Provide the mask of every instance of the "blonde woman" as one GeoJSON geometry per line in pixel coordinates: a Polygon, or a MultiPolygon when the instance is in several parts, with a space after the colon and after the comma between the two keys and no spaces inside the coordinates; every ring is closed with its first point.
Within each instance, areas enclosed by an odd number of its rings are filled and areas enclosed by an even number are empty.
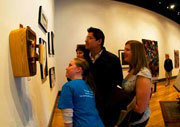
{"type": "Polygon", "coordinates": [[[127,42],[126,41],[124,52],[124,61],[128,63],[130,67],[129,72],[125,79],[125,80],[122,85],[125,91],[131,93],[131,92],[135,92],[136,101],[135,105],[133,109],[127,116],[123,122],[121,126],[140,127],[144,127],[147,123],[149,119],[150,115],[149,101],[150,99],[151,90],[152,82],[152,78],[150,70],[148,68],[148,62],[147,64],[145,53],[143,44],[140,42],[135,40],[131,40],[127,42]]]}
{"type": "Polygon", "coordinates": [[[66,77],[72,80],[66,83],[65,83],[62,89],[58,105],[58,108],[62,110],[64,121],[65,127],[104,127],[104,126],[99,116],[98,112],[96,108],[94,93],[95,93],[95,90],[92,77],[90,72],[89,71],[89,66],[85,59],[81,58],[76,58],[71,61],[69,65],[66,69],[66,77]]]}

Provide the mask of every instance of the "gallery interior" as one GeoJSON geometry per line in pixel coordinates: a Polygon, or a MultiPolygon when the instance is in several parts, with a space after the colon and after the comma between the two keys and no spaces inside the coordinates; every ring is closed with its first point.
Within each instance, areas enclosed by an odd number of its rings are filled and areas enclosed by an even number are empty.
{"type": "MultiPolygon", "coordinates": [[[[105,33],[105,46],[107,50],[117,55],[118,57],[118,50],[123,50],[125,43],[129,40],[137,40],[142,42],[143,39],[157,42],[158,48],[159,72],[157,78],[164,82],[165,78],[165,73],[164,66],[165,54],[169,54],[170,58],[172,59],[174,68],[172,72],[175,81],[175,79],[179,72],[179,66],[175,66],[175,53],[179,53],[180,45],[180,12],[177,12],[176,18],[172,18],[154,11],[135,5],[121,1],[111,0],[32,0],[0,0],[0,22],[1,28],[0,32],[2,36],[0,42],[1,44],[0,49],[1,53],[0,56],[1,60],[0,73],[0,93],[1,97],[0,108],[0,127],[47,127],[51,124],[57,97],[64,83],[67,82],[65,75],[66,68],[69,63],[69,61],[76,57],[75,49],[77,44],[85,44],[85,39],[87,35],[87,30],[90,26],[99,28],[105,33]],[[24,50],[18,50],[22,45],[15,44],[11,47],[11,42],[14,42],[14,36],[20,36],[15,33],[20,29],[24,31],[24,38],[19,38],[16,42],[27,40],[35,50],[34,54],[29,54],[35,57],[29,60],[35,60],[33,67],[29,66],[25,73],[29,70],[30,72],[25,75],[15,75],[15,71],[21,70],[28,62],[24,60],[27,54],[23,51],[32,50],[25,47],[24,50]],[[22,59],[18,58],[22,55],[22,59]]],[[[123,76],[127,75],[127,69],[123,69],[123,76]]],[[[163,89],[168,90],[168,87],[163,87],[163,89]]],[[[177,97],[175,94],[174,96],[175,100],[177,97]]],[[[162,2],[166,0],[159,0],[162,2]]],[[[159,87],[157,83],[157,89],[159,87]]]]}

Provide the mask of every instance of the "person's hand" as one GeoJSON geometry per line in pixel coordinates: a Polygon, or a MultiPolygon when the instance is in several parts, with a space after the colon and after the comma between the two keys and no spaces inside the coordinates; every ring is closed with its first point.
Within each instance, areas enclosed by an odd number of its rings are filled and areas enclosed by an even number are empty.
{"type": "Polygon", "coordinates": [[[64,123],[65,127],[73,127],[73,124],[71,123],[64,123]]]}

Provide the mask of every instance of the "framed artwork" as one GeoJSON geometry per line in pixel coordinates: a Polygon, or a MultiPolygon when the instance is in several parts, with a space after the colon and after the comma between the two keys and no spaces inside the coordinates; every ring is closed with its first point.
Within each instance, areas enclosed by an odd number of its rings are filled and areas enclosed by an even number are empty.
{"type": "Polygon", "coordinates": [[[38,22],[41,27],[45,32],[46,34],[47,32],[48,24],[48,20],[42,8],[42,6],[40,6],[39,9],[39,13],[38,22]]]}
{"type": "Polygon", "coordinates": [[[48,70],[47,59],[47,49],[46,42],[41,38],[39,38],[39,45],[40,49],[39,53],[40,51],[39,55],[40,67],[41,75],[41,79],[45,79],[48,74],[48,70]]]}
{"type": "Polygon", "coordinates": [[[118,54],[122,68],[123,69],[129,69],[129,64],[128,63],[124,61],[124,50],[120,49],[119,51],[118,49],[118,54]]]}
{"type": "Polygon", "coordinates": [[[51,30],[51,32],[48,32],[48,54],[50,55],[54,55],[55,54],[54,51],[54,34],[51,30]]]}
{"type": "Polygon", "coordinates": [[[179,50],[174,50],[174,58],[175,68],[179,68],[179,50]]]}
{"type": "Polygon", "coordinates": [[[49,69],[49,78],[50,84],[50,88],[53,88],[55,85],[56,78],[55,73],[55,67],[53,67],[49,69]]]}
{"type": "Polygon", "coordinates": [[[158,77],[159,75],[159,58],[158,47],[158,43],[157,41],[142,39],[143,44],[145,49],[147,61],[148,61],[150,70],[152,75],[152,77],[158,77]]]}

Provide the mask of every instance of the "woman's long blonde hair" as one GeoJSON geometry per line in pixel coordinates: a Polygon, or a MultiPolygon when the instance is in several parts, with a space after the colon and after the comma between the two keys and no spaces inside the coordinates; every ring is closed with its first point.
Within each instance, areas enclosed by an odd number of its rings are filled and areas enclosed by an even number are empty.
{"type": "Polygon", "coordinates": [[[144,45],[140,42],[136,40],[131,40],[127,41],[125,45],[129,44],[131,49],[131,62],[129,71],[132,69],[134,69],[134,73],[132,73],[136,75],[141,69],[141,68],[146,67],[148,68],[148,64],[145,52],[144,45]]]}
{"type": "Polygon", "coordinates": [[[89,65],[87,61],[83,58],[75,58],[74,61],[75,59],[75,63],[77,67],[81,67],[82,69],[82,74],[83,80],[85,80],[88,85],[89,85],[95,95],[95,86],[94,79],[89,69],[89,65]]]}

